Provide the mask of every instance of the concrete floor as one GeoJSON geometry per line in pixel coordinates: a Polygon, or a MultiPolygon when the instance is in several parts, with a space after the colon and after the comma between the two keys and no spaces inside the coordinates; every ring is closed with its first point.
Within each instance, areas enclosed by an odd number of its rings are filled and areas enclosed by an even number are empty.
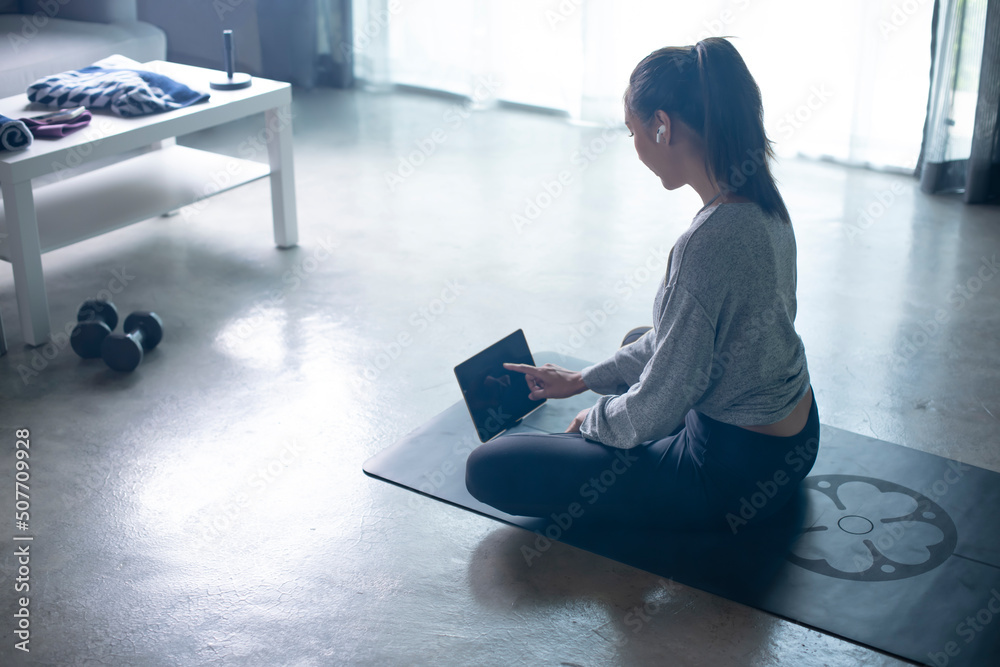
{"type": "MultiPolygon", "coordinates": [[[[133,375],[121,376],[60,346],[27,348],[20,335],[9,265],[0,268],[0,306],[11,350],[0,362],[3,497],[13,505],[15,428],[31,431],[31,654],[12,649],[14,542],[2,549],[0,663],[45,665],[325,665],[329,664],[542,665],[668,664],[701,665],[898,665],[893,658],[690,588],[663,589],[657,577],[560,544],[529,568],[518,553],[528,534],[365,477],[361,463],[460,398],[451,367],[514,329],[523,328],[534,350],[560,350],[594,361],[612,353],[626,330],[649,321],[658,275],[645,270],[688,224],[701,203],[690,189],[668,194],[638,160],[624,132],[573,126],[559,119],[504,110],[468,113],[455,101],[430,97],[317,90],[296,92],[294,110],[301,246],[280,252],[272,243],[268,186],[263,180],[220,195],[192,214],[155,219],[44,256],[53,327],[73,321],[78,303],[107,289],[116,271],[131,276],[115,300],[121,310],[156,309],[167,324],[164,341],[133,375]],[[637,632],[624,619],[652,600],[657,610],[637,632]],[[527,199],[543,205],[527,226],[515,227],[511,214],[526,215],[527,199]],[[431,154],[410,172],[399,165],[421,145],[431,154]],[[616,311],[581,333],[581,325],[611,300],[616,311]],[[540,196],[562,170],[567,184],[551,202],[540,196]],[[390,191],[385,174],[404,173],[390,191]]],[[[1000,216],[996,207],[965,207],[956,198],[923,196],[911,178],[788,159],[777,170],[799,241],[799,332],[804,340],[822,422],[1000,472],[999,279],[976,283],[975,273],[1000,250],[1000,216]],[[941,310],[944,323],[921,330],[941,310]]],[[[244,155],[263,121],[255,117],[181,142],[244,155]]]]}

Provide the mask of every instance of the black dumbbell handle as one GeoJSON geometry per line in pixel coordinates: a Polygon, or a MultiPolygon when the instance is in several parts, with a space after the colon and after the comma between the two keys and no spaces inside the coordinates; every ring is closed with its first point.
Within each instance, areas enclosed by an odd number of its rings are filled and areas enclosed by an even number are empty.
{"type": "Polygon", "coordinates": [[[106,363],[114,370],[129,372],[135,369],[141,362],[145,352],[154,348],[162,338],[162,321],[154,312],[136,312],[127,317],[124,324],[127,334],[111,334],[103,341],[101,355],[106,363]]]}
{"type": "Polygon", "coordinates": [[[145,351],[149,351],[158,345],[162,338],[163,327],[161,318],[153,312],[147,311],[136,311],[129,315],[124,322],[124,330],[130,334],[134,333],[138,334],[135,338],[136,342],[140,343],[145,351]]]}

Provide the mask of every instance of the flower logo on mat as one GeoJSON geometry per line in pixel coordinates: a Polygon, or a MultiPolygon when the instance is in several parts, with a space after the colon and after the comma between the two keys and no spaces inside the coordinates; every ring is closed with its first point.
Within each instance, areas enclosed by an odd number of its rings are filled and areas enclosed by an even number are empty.
{"type": "Polygon", "coordinates": [[[832,577],[862,581],[884,581],[901,579],[924,573],[940,565],[952,554],[957,542],[957,530],[952,520],[941,507],[922,494],[894,483],[879,479],[846,475],[820,475],[806,478],[803,483],[808,499],[806,528],[787,557],[790,561],[803,568],[832,577]]]}

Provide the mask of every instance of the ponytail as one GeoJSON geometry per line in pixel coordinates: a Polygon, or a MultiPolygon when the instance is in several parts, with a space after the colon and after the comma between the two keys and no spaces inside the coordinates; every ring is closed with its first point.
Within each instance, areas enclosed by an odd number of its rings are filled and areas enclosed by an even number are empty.
{"type": "Polygon", "coordinates": [[[706,170],[724,193],[732,193],[757,203],[764,212],[790,223],[790,217],[768,166],[774,157],[771,141],[766,137],[760,91],[739,53],[725,38],[711,37],[698,42],[694,47],[667,47],[654,52],[641,61],[632,73],[624,101],[627,109],[647,123],[658,109],[680,118],[702,138],[705,149],[706,170]]]}

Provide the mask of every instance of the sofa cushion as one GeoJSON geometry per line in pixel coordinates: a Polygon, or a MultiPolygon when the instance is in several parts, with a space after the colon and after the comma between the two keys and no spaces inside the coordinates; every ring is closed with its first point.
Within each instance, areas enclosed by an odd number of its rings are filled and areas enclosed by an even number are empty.
{"type": "Polygon", "coordinates": [[[0,14],[0,35],[7,35],[0,42],[0,98],[25,93],[28,86],[40,78],[64,71],[80,68],[113,54],[121,54],[141,62],[166,59],[166,37],[162,30],[148,23],[105,24],[59,19],[47,19],[40,28],[29,22],[25,23],[26,16],[0,14]]]}
{"type": "Polygon", "coordinates": [[[20,13],[31,14],[41,13],[51,18],[56,18],[106,23],[119,22],[133,22],[138,20],[136,0],[20,0],[20,13]]]}

